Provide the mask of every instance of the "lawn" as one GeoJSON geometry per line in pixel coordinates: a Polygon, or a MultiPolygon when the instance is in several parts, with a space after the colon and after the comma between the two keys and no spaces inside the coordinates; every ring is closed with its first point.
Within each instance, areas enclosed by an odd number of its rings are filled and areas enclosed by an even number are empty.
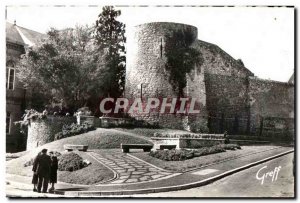
{"type": "Polygon", "coordinates": [[[269,150],[273,148],[278,148],[278,146],[243,146],[242,145],[241,150],[226,150],[228,151],[222,153],[212,154],[204,156],[196,157],[182,161],[166,161],[158,159],[154,157],[150,156],[148,152],[139,152],[133,153],[131,154],[145,161],[164,169],[170,170],[176,172],[183,172],[198,168],[206,165],[220,162],[229,159],[238,158],[236,157],[248,155],[255,153],[260,153],[264,151],[269,150]]]}
{"type": "MultiPolygon", "coordinates": [[[[24,164],[28,161],[33,158],[44,148],[48,149],[50,151],[64,152],[63,145],[66,144],[81,144],[88,145],[90,149],[101,149],[120,148],[120,143],[140,143],[151,144],[151,142],[143,137],[132,133],[123,133],[122,131],[111,129],[106,129],[98,128],[97,130],[88,132],[86,133],[48,143],[42,146],[23,153],[24,155],[20,157],[6,162],[6,172],[12,174],[27,176],[32,176],[31,167],[24,167],[24,164]]],[[[59,172],[58,177],[58,181],[73,183],[84,184],[92,184],[100,182],[109,179],[113,176],[113,173],[105,167],[100,164],[84,153],[81,153],[81,156],[85,159],[87,159],[93,163],[90,166],[74,172],[59,172]]]]}
{"type": "Polygon", "coordinates": [[[85,153],[83,152],[78,152],[78,153],[83,159],[87,159],[93,163],[87,167],[84,168],[73,172],[63,171],[59,171],[58,174],[58,179],[59,181],[69,183],[76,184],[91,185],[106,181],[114,177],[114,175],[112,171],[107,169],[106,167],[101,164],[85,153]]]}

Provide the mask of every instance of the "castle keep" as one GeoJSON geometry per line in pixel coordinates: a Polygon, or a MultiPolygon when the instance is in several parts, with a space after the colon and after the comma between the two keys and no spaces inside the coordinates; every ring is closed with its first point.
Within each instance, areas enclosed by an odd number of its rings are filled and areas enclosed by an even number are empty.
{"type": "Polygon", "coordinates": [[[216,45],[199,40],[196,26],[175,23],[161,22],[156,22],[139,25],[135,27],[134,34],[128,37],[126,74],[125,97],[129,99],[140,98],[144,101],[151,97],[158,98],[175,98],[180,96],[172,87],[169,78],[171,72],[166,70],[167,59],[165,50],[169,45],[166,36],[170,36],[173,33],[182,33],[190,36],[192,42],[191,46],[199,51],[203,60],[201,64],[196,65],[190,72],[186,74],[186,85],[183,91],[183,97],[196,98],[200,113],[195,115],[165,114],[161,114],[157,111],[153,111],[148,114],[130,114],[137,119],[145,121],[149,123],[163,127],[191,130],[200,132],[223,133],[226,131],[230,134],[249,135],[290,136],[294,134],[294,84],[260,79],[254,76],[254,74],[246,68],[241,60],[236,60],[216,45]]]}

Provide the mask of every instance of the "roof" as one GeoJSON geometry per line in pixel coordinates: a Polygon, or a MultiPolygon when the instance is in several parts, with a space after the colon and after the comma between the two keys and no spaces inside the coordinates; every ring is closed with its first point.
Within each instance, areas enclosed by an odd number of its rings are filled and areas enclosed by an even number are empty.
{"type": "Polygon", "coordinates": [[[25,45],[32,46],[38,43],[39,40],[42,39],[45,35],[41,33],[13,24],[8,22],[6,22],[6,41],[7,41],[21,45],[25,45]]]}

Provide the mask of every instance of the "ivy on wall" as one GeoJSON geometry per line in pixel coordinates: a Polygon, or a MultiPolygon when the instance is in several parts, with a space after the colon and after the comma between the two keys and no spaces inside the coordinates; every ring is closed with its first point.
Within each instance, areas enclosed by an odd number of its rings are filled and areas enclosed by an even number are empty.
{"type": "Polygon", "coordinates": [[[165,54],[167,61],[165,68],[170,73],[169,80],[171,84],[174,91],[177,92],[179,97],[183,96],[184,92],[183,91],[187,84],[186,74],[190,73],[196,66],[200,68],[204,61],[201,53],[196,49],[191,46],[194,41],[194,35],[191,31],[187,29],[188,30],[181,30],[175,31],[165,36],[166,41],[165,46],[165,54]]]}

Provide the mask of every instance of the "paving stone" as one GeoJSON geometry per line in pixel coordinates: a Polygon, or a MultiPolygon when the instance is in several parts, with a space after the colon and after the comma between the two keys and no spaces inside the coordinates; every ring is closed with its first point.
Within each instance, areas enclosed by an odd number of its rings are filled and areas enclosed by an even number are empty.
{"type": "Polygon", "coordinates": [[[116,170],[116,172],[121,173],[126,173],[127,171],[123,169],[121,170],[116,170]]]}
{"type": "Polygon", "coordinates": [[[115,170],[124,170],[124,168],[118,167],[114,167],[115,170]]]}
{"type": "Polygon", "coordinates": [[[150,172],[143,174],[145,175],[148,176],[146,175],[152,176],[153,175],[157,175],[157,173],[155,172],[150,172]]]}
{"type": "Polygon", "coordinates": [[[128,183],[138,182],[138,179],[129,179],[124,182],[128,183]]]}
{"type": "Polygon", "coordinates": [[[128,172],[132,172],[136,170],[135,168],[131,168],[127,170],[128,172]]]}
{"type": "Polygon", "coordinates": [[[110,182],[115,184],[119,183],[124,183],[125,180],[119,179],[117,180],[110,182]]]}
{"type": "Polygon", "coordinates": [[[145,172],[135,171],[131,173],[136,175],[140,174],[143,174],[145,172]]]}
{"type": "Polygon", "coordinates": [[[149,176],[144,176],[138,179],[141,181],[145,181],[151,179],[149,176]]]}
{"type": "Polygon", "coordinates": [[[125,180],[123,179],[127,179],[131,176],[127,175],[129,176],[120,176],[119,179],[125,180]]]}
{"type": "Polygon", "coordinates": [[[139,175],[132,175],[131,174],[130,179],[133,179],[138,178],[136,179],[143,177],[139,175]]]}
{"type": "Polygon", "coordinates": [[[132,173],[128,172],[124,172],[126,173],[121,173],[118,175],[123,176],[128,176],[132,173]]]}
{"type": "Polygon", "coordinates": [[[159,169],[155,168],[149,168],[149,171],[161,171],[159,169]]]}
{"type": "Polygon", "coordinates": [[[151,176],[152,179],[157,179],[164,176],[165,175],[158,174],[156,175],[151,176]]]}

